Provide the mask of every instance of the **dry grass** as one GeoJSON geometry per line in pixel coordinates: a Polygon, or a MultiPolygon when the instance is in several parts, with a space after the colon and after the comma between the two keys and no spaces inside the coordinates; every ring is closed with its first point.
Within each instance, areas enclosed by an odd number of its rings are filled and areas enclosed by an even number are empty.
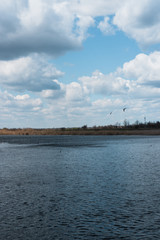
{"type": "Polygon", "coordinates": [[[160,129],[141,129],[137,130],[135,129],[131,130],[125,129],[95,129],[91,128],[85,129],[79,128],[81,129],[34,129],[30,128],[18,129],[12,129],[2,128],[4,129],[0,129],[0,135],[160,135],[160,129]]]}

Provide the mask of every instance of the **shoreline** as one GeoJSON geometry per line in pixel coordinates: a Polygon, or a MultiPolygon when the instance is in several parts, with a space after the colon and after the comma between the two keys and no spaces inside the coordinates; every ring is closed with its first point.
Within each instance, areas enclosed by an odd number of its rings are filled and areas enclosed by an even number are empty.
{"type": "Polygon", "coordinates": [[[0,129],[0,135],[31,135],[29,136],[38,135],[50,135],[48,136],[55,135],[147,135],[160,135],[160,129],[95,129],[91,128],[85,129],[34,129],[30,128],[18,129],[10,129],[4,128],[6,129],[0,129]]]}

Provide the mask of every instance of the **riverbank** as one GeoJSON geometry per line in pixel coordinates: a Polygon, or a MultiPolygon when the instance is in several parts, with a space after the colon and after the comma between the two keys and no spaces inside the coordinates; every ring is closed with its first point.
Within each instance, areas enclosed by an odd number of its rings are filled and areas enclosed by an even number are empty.
{"type": "Polygon", "coordinates": [[[13,129],[3,128],[5,129],[0,129],[0,135],[160,135],[160,129],[124,129],[126,128],[120,129],[99,129],[89,128],[85,129],[79,128],[75,129],[70,128],[54,129],[35,129],[29,128],[17,129],[13,129]]]}

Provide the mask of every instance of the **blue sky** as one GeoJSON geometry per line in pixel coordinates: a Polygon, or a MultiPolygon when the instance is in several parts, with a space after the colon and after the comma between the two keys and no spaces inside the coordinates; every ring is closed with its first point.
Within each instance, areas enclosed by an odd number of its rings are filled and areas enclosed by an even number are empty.
{"type": "Polygon", "coordinates": [[[37,128],[58,127],[79,127],[85,124],[89,126],[113,124],[123,124],[125,119],[132,123],[137,120],[141,122],[148,121],[160,121],[159,107],[160,103],[160,21],[159,13],[160,7],[160,0],[153,1],[149,0],[111,0],[101,0],[97,1],[85,0],[33,0],[15,0],[17,1],[8,0],[0,3],[0,103],[0,127],[33,127],[37,128]],[[125,106],[127,111],[122,111],[125,106]]]}
{"type": "Polygon", "coordinates": [[[140,52],[139,46],[137,44],[134,40],[129,38],[122,32],[118,31],[113,35],[105,36],[99,29],[93,28],[89,31],[91,35],[84,41],[83,46],[81,50],[67,53],[63,56],[60,57],[54,61],[53,61],[55,65],[59,68],[63,67],[63,71],[65,71],[66,75],[69,74],[68,79],[73,81],[82,75],[89,75],[97,69],[101,71],[105,74],[107,74],[116,70],[118,66],[123,66],[123,63],[132,59],[140,52]]]}

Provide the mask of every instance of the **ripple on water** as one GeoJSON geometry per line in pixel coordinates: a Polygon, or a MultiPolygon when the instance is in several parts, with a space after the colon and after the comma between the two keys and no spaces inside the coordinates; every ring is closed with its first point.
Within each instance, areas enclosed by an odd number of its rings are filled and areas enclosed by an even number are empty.
{"type": "Polygon", "coordinates": [[[72,239],[87,240],[118,239],[141,240],[159,239],[160,233],[159,223],[160,221],[160,207],[159,203],[160,193],[160,187],[159,183],[160,175],[160,163],[159,159],[160,153],[159,145],[160,141],[159,137],[140,138],[140,137],[94,137],[51,137],[17,138],[13,139],[9,137],[9,143],[0,146],[1,155],[0,162],[0,227],[0,233],[1,239],[12,240],[16,240],[20,239],[27,240],[47,239],[68,240],[72,239]],[[38,147],[32,146],[36,144],[38,147]]]}

